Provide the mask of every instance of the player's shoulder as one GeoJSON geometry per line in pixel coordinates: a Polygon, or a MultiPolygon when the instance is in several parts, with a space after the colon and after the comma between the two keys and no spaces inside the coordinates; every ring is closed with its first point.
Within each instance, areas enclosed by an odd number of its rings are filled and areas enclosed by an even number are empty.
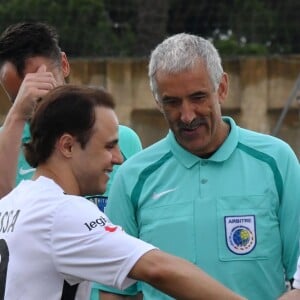
{"type": "Polygon", "coordinates": [[[96,212],[97,214],[99,209],[98,209],[96,205],[82,196],[64,194],[61,198],[59,202],[60,202],[57,206],[57,211],[58,215],[62,213],[67,212],[68,215],[72,215],[76,216],[89,214],[92,212],[96,212]]]}
{"type": "Polygon", "coordinates": [[[149,166],[154,164],[162,159],[171,151],[169,146],[165,138],[164,138],[140,151],[133,156],[131,157],[120,166],[119,169],[126,169],[127,171],[135,169],[141,171],[149,166]]]}
{"type": "Polygon", "coordinates": [[[128,127],[123,125],[119,125],[119,146],[125,160],[141,150],[142,150],[142,144],[140,139],[136,132],[132,129],[128,127]]]}
{"type": "Polygon", "coordinates": [[[249,145],[253,144],[254,145],[261,145],[259,144],[265,145],[269,145],[281,147],[285,147],[289,145],[286,142],[279,138],[266,133],[263,133],[244,128],[240,127],[239,128],[240,133],[239,135],[240,141],[243,142],[248,143],[249,145]]]}
{"type": "Polygon", "coordinates": [[[137,133],[131,128],[127,126],[123,125],[119,125],[119,140],[124,139],[129,140],[127,139],[134,140],[140,140],[140,139],[137,133]]]}
{"type": "Polygon", "coordinates": [[[60,202],[56,207],[55,211],[53,214],[53,223],[57,231],[74,232],[87,232],[91,230],[100,224],[102,226],[108,222],[108,218],[101,212],[95,204],[89,201],[85,198],[80,196],[70,195],[64,195],[60,202]]]}
{"type": "Polygon", "coordinates": [[[288,143],[281,139],[272,135],[258,132],[243,128],[239,128],[239,143],[248,147],[255,150],[273,157],[278,157],[276,158],[282,159],[282,155],[286,155],[295,156],[295,154],[291,147],[288,143]]]}

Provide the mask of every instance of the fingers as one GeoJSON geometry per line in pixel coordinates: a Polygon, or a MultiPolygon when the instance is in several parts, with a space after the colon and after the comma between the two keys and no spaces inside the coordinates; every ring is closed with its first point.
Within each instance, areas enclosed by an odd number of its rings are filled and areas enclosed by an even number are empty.
{"type": "Polygon", "coordinates": [[[52,72],[47,72],[46,65],[42,65],[38,68],[36,73],[28,73],[23,80],[14,103],[15,109],[19,116],[27,120],[31,115],[33,111],[37,101],[47,93],[58,85],[57,81],[56,81],[52,72]]]}
{"type": "Polygon", "coordinates": [[[46,70],[46,65],[42,64],[38,69],[37,72],[38,73],[46,72],[47,68],[46,70]]]}

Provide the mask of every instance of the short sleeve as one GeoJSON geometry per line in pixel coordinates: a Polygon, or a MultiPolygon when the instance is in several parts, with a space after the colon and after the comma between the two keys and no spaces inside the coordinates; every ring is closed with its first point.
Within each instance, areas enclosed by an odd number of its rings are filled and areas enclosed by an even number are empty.
{"type": "Polygon", "coordinates": [[[71,285],[85,280],[97,282],[120,289],[124,289],[134,283],[135,281],[127,277],[129,272],[140,257],[154,247],[151,245],[127,235],[120,227],[111,223],[106,215],[99,211],[97,207],[84,198],[71,196],[64,196],[68,198],[64,203],[58,206],[54,216],[51,237],[53,253],[53,259],[57,269],[71,285]]]}

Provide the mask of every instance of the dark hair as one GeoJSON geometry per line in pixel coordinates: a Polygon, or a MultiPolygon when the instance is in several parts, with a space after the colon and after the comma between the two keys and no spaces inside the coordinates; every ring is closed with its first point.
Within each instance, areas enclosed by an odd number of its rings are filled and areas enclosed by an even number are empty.
{"type": "Polygon", "coordinates": [[[76,137],[83,150],[91,136],[93,127],[95,122],[95,106],[102,106],[114,109],[114,102],[111,94],[103,89],[87,87],[82,87],[71,85],[65,85],[54,89],[45,95],[38,104],[30,122],[30,128],[31,138],[30,142],[24,144],[24,151],[26,159],[32,167],[36,167],[40,164],[46,162],[52,153],[56,142],[64,133],[68,133],[76,137]]]}
{"type": "Polygon", "coordinates": [[[48,58],[54,61],[60,62],[61,54],[61,50],[58,44],[58,35],[55,28],[45,23],[35,22],[22,22],[10,26],[0,35],[0,67],[7,61],[8,61],[14,64],[20,77],[25,76],[23,75],[26,60],[33,57],[40,56],[48,58]]]}

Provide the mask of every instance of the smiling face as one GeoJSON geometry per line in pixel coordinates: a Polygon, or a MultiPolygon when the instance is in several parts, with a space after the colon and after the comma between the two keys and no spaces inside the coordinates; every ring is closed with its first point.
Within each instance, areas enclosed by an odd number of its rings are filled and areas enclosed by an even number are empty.
{"type": "Polygon", "coordinates": [[[95,110],[96,118],[92,135],[90,139],[83,149],[78,142],[74,144],[72,163],[73,174],[76,179],[79,189],[81,195],[90,195],[101,194],[105,192],[108,179],[109,179],[109,174],[112,170],[115,164],[122,164],[123,158],[118,145],[118,122],[116,114],[112,109],[105,107],[96,107],[95,110]]]}
{"type": "MultiPolygon", "coordinates": [[[[50,59],[45,57],[39,56],[32,57],[27,59],[25,63],[25,67],[23,71],[24,76],[29,73],[36,73],[41,65],[45,65],[47,70],[52,73],[58,84],[61,85],[65,83],[65,79],[69,74],[69,64],[67,59],[65,53],[62,52],[61,60],[61,64],[50,59]]],[[[23,79],[17,71],[16,67],[11,62],[7,61],[2,66],[0,69],[0,83],[6,92],[11,101],[13,102],[17,95],[23,79]]]]}
{"type": "Polygon", "coordinates": [[[178,143],[184,148],[194,154],[200,156],[205,156],[215,151],[222,144],[228,133],[228,127],[221,117],[221,103],[223,103],[227,95],[228,86],[227,75],[224,73],[216,90],[215,89],[205,66],[203,62],[199,59],[192,69],[183,71],[173,74],[169,74],[159,70],[156,75],[157,88],[159,97],[157,101],[158,107],[164,115],[168,123],[170,128],[173,132],[178,143]]]}

